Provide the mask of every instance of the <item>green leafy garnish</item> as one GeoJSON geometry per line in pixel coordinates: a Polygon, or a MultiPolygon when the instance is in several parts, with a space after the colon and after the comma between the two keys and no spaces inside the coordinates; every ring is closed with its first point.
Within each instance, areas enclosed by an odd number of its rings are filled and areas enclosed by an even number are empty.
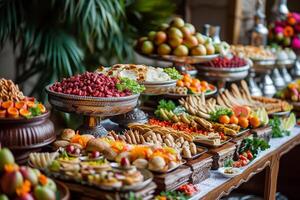
{"type": "Polygon", "coordinates": [[[227,159],[226,161],[225,159],[224,166],[225,167],[232,167],[234,162],[232,159],[227,159]]]}
{"type": "Polygon", "coordinates": [[[188,198],[184,193],[177,191],[163,191],[165,192],[161,192],[160,195],[157,196],[153,199],[157,200],[162,199],[160,198],[164,197],[168,200],[187,200],[188,198]]]}
{"type": "Polygon", "coordinates": [[[233,115],[233,113],[231,109],[227,108],[220,108],[215,111],[217,112],[213,112],[209,113],[210,115],[210,120],[214,121],[218,121],[220,116],[225,115],[229,116],[233,115]]]}
{"type": "Polygon", "coordinates": [[[269,125],[271,126],[272,130],[272,136],[273,138],[277,138],[284,137],[286,135],[290,135],[290,131],[288,130],[283,129],[281,125],[281,121],[279,117],[275,116],[274,118],[269,121],[269,125]]]}
{"type": "Polygon", "coordinates": [[[164,68],[164,69],[163,71],[169,75],[171,79],[176,80],[178,80],[182,78],[182,76],[174,67],[172,68],[164,68]]]}
{"type": "Polygon", "coordinates": [[[161,109],[161,108],[165,109],[169,111],[173,111],[176,107],[175,103],[171,100],[165,100],[163,99],[159,101],[159,106],[158,104],[157,109],[161,109]]]}
{"type": "Polygon", "coordinates": [[[120,91],[129,90],[134,94],[137,94],[143,92],[145,89],[144,85],[140,85],[139,83],[134,80],[127,78],[121,78],[119,83],[116,84],[116,88],[120,91]]]}
{"type": "Polygon", "coordinates": [[[263,151],[269,148],[270,148],[270,146],[264,139],[258,138],[254,137],[256,138],[247,138],[243,140],[241,147],[239,151],[240,154],[249,150],[252,154],[254,158],[256,157],[259,152],[259,151],[263,151]]]}
{"type": "Polygon", "coordinates": [[[176,107],[175,103],[171,100],[167,100],[169,101],[163,99],[159,101],[159,106],[158,104],[157,108],[154,113],[156,117],[160,118],[161,119],[162,119],[161,114],[161,109],[164,109],[168,111],[173,111],[176,107]]]}
{"type": "Polygon", "coordinates": [[[30,111],[32,115],[30,116],[37,116],[41,114],[42,113],[39,107],[37,106],[29,108],[29,112],[30,111]]]}

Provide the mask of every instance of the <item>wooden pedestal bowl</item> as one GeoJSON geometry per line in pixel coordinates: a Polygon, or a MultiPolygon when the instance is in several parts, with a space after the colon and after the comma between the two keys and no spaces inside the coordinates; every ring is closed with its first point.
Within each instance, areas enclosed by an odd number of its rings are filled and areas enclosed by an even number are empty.
{"type": "Polygon", "coordinates": [[[2,146],[10,149],[13,153],[15,157],[17,163],[22,164],[26,164],[29,153],[40,150],[43,146],[47,145],[55,140],[56,136],[54,131],[54,127],[53,123],[49,120],[50,112],[47,112],[39,116],[28,119],[22,118],[18,119],[14,119],[10,118],[0,119],[0,142],[2,146]]]}

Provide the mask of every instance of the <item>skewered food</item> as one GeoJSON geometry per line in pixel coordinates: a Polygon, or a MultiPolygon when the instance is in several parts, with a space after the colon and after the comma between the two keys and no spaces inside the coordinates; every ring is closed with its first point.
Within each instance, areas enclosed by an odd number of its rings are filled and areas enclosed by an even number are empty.
{"type": "Polygon", "coordinates": [[[185,134],[185,137],[166,132],[161,130],[155,129],[148,131],[146,131],[150,129],[145,130],[144,126],[139,127],[139,124],[134,124],[134,125],[130,127],[133,128],[124,133],[125,137],[128,138],[127,143],[132,144],[133,144],[133,141],[137,142],[134,144],[153,144],[162,146],[166,146],[174,148],[178,150],[184,158],[191,158],[198,153],[196,146],[192,141],[192,138],[188,137],[185,134]]]}
{"type": "Polygon", "coordinates": [[[268,113],[269,114],[284,111],[291,110],[291,107],[287,102],[277,99],[265,97],[251,97],[249,89],[247,84],[243,79],[241,82],[241,87],[239,88],[236,84],[232,84],[231,86],[231,90],[227,90],[227,89],[219,94],[217,98],[217,103],[222,106],[230,108],[232,108],[236,106],[247,106],[254,110],[258,109],[259,108],[265,108],[268,113]]]}

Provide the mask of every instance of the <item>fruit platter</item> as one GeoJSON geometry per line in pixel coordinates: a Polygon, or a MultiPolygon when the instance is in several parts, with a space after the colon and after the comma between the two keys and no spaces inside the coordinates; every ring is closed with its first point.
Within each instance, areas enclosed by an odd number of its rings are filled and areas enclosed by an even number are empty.
{"type": "Polygon", "coordinates": [[[201,76],[205,77],[210,80],[217,80],[232,81],[241,80],[247,77],[250,67],[247,60],[234,55],[235,56],[225,57],[219,57],[207,62],[196,65],[197,68],[200,73],[201,71],[201,76]]]}
{"type": "MultiPolygon", "coordinates": [[[[65,150],[60,153],[56,155],[58,156],[50,162],[43,170],[48,175],[60,180],[69,181],[73,181],[81,184],[95,187],[103,190],[122,191],[133,191],[138,190],[146,186],[151,182],[153,177],[151,173],[147,170],[143,169],[138,169],[133,166],[128,166],[128,161],[123,159],[120,166],[117,167],[111,163],[101,156],[96,155],[95,151],[92,156],[89,156],[89,159],[85,159],[85,157],[80,157],[70,156],[65,150]]],[[[46,153],[41,153],[41,155],[31,155],[32,159],[43,156],[46,153]]],[[[34,165],[33,165],[35,167],[39,167],[34,165]]]]}
{"type": "Polygon", "coordinates": [[[192,24],[184,22],[184,20],[180,18],[176,17],[168,24],[162,24],[158,30],[154,31],[150,31],[148,35],[138,39],[135,48],[138,53],[148,58],[176,63],[192,64],[206,62],[219,56],[220,53],[225,53],[223,52],[230,48],[228,44],[224,42],[218,43],[214,43],[210,37],[205,36],[198,32],[192,24]]]}
{"type": "MultiPolygon", "coordinates": [[[[63,131],[62,137],[53,143],[55,149],[59,150],[61,148],[65,150],[65,154],[71,159],[90,161],[97,160],[100,158],[105,158],[108,160],[105,166],[110,166],[111,162],[115,162],[112,167],[122,168],[122,167],[130,169],[136,167],[139,169],[147,169],[159,173],[165,173],[174,170],[183,164],[184,162],[181,157],[179,150],[170,146],[154,143],[148,140],[146,136],[139,135],[136,131],[128,130],[123,134],[118,134],[111,130],[106,137],[95,138],[94,136],[87,134],[80,135],[69,129],[63,131]]],[[[184,138],[180,138],[181,141],[184,138]]],[[[50,161],[46,163],[52,163],[50,161]]]]}
{"type": "Polygon", "coordinates": [[[136,106],[138,100],[139,94],[144,89],[138,83],[132,80],[120,80],[117,78],[108,76],[94,72],[85,72],[84,74],[72,76],[72,77],[63,79],[61,82],[57,82],[46,87],[46,91],[48,94],[49,101],[52,106],[58,110],[65,112],[81,114],[89,118],[88,124],[93,124],[92,128],[88,126],[83,126],[83,130],[88,133],[91,132],[97,134],[106,134],[106,130],[101,126],[99,120],[95,119],[95,117],[99,117],[112,116],[128,112],[136,106]]]}
{"type": "Polygon", "coordinates": [[[143,65],[129,64],[116,64],[110,68],[106,68],[102,67],[97,70],[98,73],[102,73],[108,76],[116,77],[122,80],[127,80],[128,82],[131,80],[137,81],[137,82],[145,87],[145,90],[141,94],[153,95],[157,95],[166,93],[169,89],[174,87],[176,85],[176,81],[181,78],[180,73],[174,68],[161,68],[143,65]]]}
{"type": "Polygon", "coordinates": [[[27,157],[29,152],[36,150],[41,147],[49,144],[55,140],[55,136],[53,123],[49,119],[50,115],[50,111],[47,110],[43,104],[39,102],[33,97],[27,97],[23,95],[22,91],[20,91],[18,87],[13,81],[2,78],[0,81],[0,139],[2,146],[10,148],[15,155],[17,162],[26,162],[27,157]]]}
{"type": "Polygon", "coordinates": [[[69,190],[63,183],[54,181],[54,180],[44,175],[40,170],[25,166],[20,166],[16,163],[13,155],[10,150],[6,148],[2,148],[0,151],[1,162],[0,167],[0,177],[1,193],[0,195],[1,199],[33,199],[37,200],[54,199],[68,200],[70,196],[69,190]]]}
{"type": "Polygon", "coordinates": [[[196,78],[192,78],[190,74],[184,74],[182,78],[183,79],[178,80],[175,87],[169,89],[169,93],[165,95],[165,97],[173,99],[179,99],[183,97],[186,97],[190,95],[199,95],[204,92],[206,98],[207,98],[213,95],[217,92],[217,88],[213,85],[205,81],[200,81],[200,80],[196,78]]]}

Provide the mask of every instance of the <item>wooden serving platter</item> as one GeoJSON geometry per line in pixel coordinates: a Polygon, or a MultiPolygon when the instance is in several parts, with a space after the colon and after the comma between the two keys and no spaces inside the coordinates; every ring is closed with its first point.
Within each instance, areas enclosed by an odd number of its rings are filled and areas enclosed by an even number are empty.
{"type": "Polygon", "coordinates": [[[185,164],[190,167],[191,167],[192,173],[190,178],[190,182],[193,184],[197,184],[203,181],[209,177],[210,176],[210,172],[209,171],[211,168],[213,160],[211,155],[207,153],[206,153],[201,156],[201,157],[191,160],[190,160],[185,164]]]}
{"type": "Polygon", "coordinates": [[[211,169],[213,170],[217,170],[219,167],[223,167],[226,160],[231,159],[233,159],[234,154],[236,149],[236,147],[235,143],[229,142],[218,148],[210,149],[208,152],[212,157],[213,160],[211,169]]]}
{"type": "Polygon", "coordinates": [[[132,192],[120,192],[114,191],[116,192],[101,190],[97,188],[86,186],[72,182],[64,182],[64,184],[68,187],[71,192],[71,198],[69,199],[88,200],[98,199],[105,200],[117,199],[122,200],[129,199],[130,196],[134,196],[136,200],[137,199],[150,200],[154,198],[154,193],[156,188],[156,184],[152,182],[149,185],[142,189],[138,191],[132,192]]]}
{"type": "Polygon", "coordinates": [[[157,186],[156,192],[157,194],[161,192],[162,191],[175,190],[180,186],[189,182],[192,172],[191,168],[188,166],[184,165],[182,166],[181,166],[177,169],[171,172],[163,174],[154,174],[154,178],[153,180],[157,186]]]}

